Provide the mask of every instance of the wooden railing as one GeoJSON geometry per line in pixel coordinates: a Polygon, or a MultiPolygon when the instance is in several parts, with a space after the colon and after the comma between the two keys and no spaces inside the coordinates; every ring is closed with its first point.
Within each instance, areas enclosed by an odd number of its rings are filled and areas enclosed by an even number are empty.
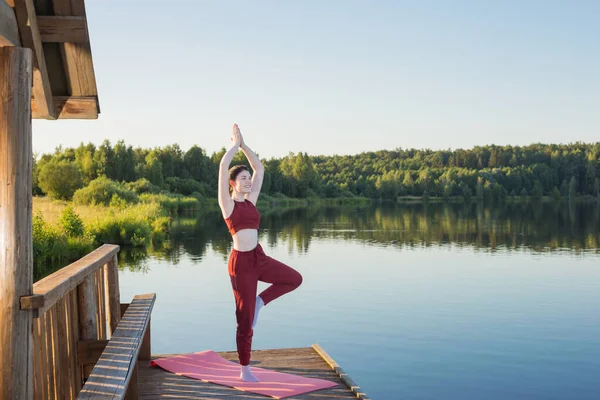
{"type": "Polygon", "coordinates": [[[112,333],[116,328],[121,316],[121,307],[119,290],[117,254],[120,246],[112,245],[103,245],[81,259],[35,283],[33,287],[33,295],[21,298],[21,308],[33,310],[33,382],[35,399],[75,399],[112,333]]]}

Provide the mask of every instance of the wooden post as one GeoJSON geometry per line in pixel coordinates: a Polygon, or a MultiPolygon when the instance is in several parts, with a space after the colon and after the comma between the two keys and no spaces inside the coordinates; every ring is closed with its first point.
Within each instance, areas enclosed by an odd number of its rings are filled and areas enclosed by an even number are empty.
{"type": "MultiPolygon", "coordinates": [[[[78,300],[79,318],[80,336],[81,340],[94,340],[98,339],[96,314],[97,304],[94,289],[93,274],[89,274],[77,288],[78,300]]],[[[88,378],[93,368],[93,365],[84,365],[83,370],[83,374],[84,380],[88,378]]]]}
{"type": "Polygon", "coordinates": [[[105,269],[106,277],[107,292],[110,323],[110,331],[111,337],[117,326],[121,316],[120,305],[120,296],[118,272],[118,264],[117,255],[115,255],[112,260],[108,262],[105,269]]]}
{"type": "Polygon", "coordinates": [[[32,151],[31,106],[32,66],[32,53],[30,49],[18,47],[0,47],[0,323],[0,399],[33,399],[33,364],[32,311],[20,309],[20,297],[33,294],[32,225],[32,151]]]}
{"type": "Polygon", "coordinates": [[[138,400],[139,398],[138,375],[138,363],[136,363],[136,364],[131,372],[131,378],[129,382],[125,397],[125,400],[138,400]]]}
{"type": "Polygon", "coordinates": [[[151,359],[151,318],[149,317],[148,325],[141,345],[140,352],[138,358],[140,360],[146,361],[150,361],[151,359]]]}

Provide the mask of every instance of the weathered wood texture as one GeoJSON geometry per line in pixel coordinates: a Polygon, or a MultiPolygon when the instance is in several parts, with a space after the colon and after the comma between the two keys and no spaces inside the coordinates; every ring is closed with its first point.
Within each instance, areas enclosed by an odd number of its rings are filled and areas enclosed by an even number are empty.
{"type": "MultiPolygon", "coordinates": [[[[308,377],[330,380],[338,383],[338,386],[288,398],[290,399],[356,399],[357,397],[319,355],[314,348],[299,348],[264,350],[253,350],[251,365],[286,373],[296,374],[308,377]]],[[[139,363],[139,400],[155,400],[161,398],[169,398],[203,400],[224,398],[229,399],[266,399],[265,396],[237,390],[232,388],[205,382],[168,372],[158,367],[149,367],[147,363],[139,363]]],[[[226,359],[237,362],[237,352],[219,352],[220,355],[226,359]]],[[[152,358],[166,357],[164,355],[156,355],[152,358]]]]}
{"type": "Polygon", "coordinates": [[[31,295],[33,278],[32,239],[32,137],[30,111],[30,105],[32,74],[32,55],[31,50],[19,47],[0,47],[0,323],[0,399],[31,399],[33,392],[33,375],[31,369],[33,362],[32,333],[32,311],[20,309],[20,297],[31,295]]]}
{"type": "MultiPolygon", "coordinates": [[[[80,393],[77,399],[125,399],[126,389],[136,373],[136,364],[156,297],[156,294],[136,295],[128,308],[109,342],[80,393]]],[[[136,390],[137,384],[137,378],[132,384],[134,385],[132,390],[136,390]]]]}
{"type": "MultiPolygon", "coordinates": [[[[77,288],[77,293],[79,312],[79,334],[81,340],[94,340],[97,336],[97,324],[96,311],[98,307],[94,289],[94,284],[93,275],[89,274],[77,288]]],[[[91,372],[93,366],[89,365],[83,365],[83,377],[87,378],[91,372]]],[[[79,351],[79,364],[87,364],[85,363],[81,363],[81,355],[79,351]]]]}
{"type": "Polygon", "coordinates": [[[103,245],[75,262],[36,282],[33,288],[33,296],[25,297],[21,300],[21,307],[25,309],[40,308],[40,313],[46,311],[60,299],[83,282],[86,277],[99,269],[115,257],[119,249],[119,245],[103,245]]]}
{"type": "Polygon", "coordinates": [[[20,46],[20,39],[16,17],[13,8],[9,4],[4,1],[0,1],[0,46],[20,46]]]}
{"type": "MultiPolygon", "coordinates": [[[[84,377],[82,368],[87,366],[80,361],[86,359],[87,353],[80,354],[80,328],[78,311],[78,290],[73,290],[56,302],[49,310],[39,316],[34,325],[34,346],[36,350],[34,355],[35,399],[74,399],[80,391],[84,377]]],[[[97,310],[93,311],[97,316],[97,310]]]]}
{"type": "Polygon", "coordinates": [[[108,317],[110,329],[110,337],[115,330],[121,318],[120,305],[120,295],[118,271],[118,264],[117,255],[115,254],[112,260],[105,266],[105,277],[107,286],[108,304],[108,317]]]}
{"type": "MultiPolygon", "coordinates": [[[[63,60],[70,87],[70,94],[73,96],[93,96],[97,95],[96,83],[92,59],[91,47],[88,41],[84,43],[67,43],[61,44],[63,60]]],[[[71,16],[86,17],[84,0],[53,0],[53,5],[55,16],[71,16]]]]}
{"type": "Polygon", "coordinates": [[[44,52],[37,23],[37,17],[34,5],[33,0],[15,0],[15,10],[21,38],[22,46],[30,48],[34,54],[33,85],[32,92],[32,96],[36,101],[39,117],[47,119],[56,119],[56,111],[52,95],[50,82],[46,64],[44,52]]]}
{"type": "Polygon", "coordinates": [[[87,30],[87,26],[85,17],[75,16],[38,16],[38,24],[40,35],[42,42],[48,42],[63,43],[67,42],[76,43],[84,43],[88,41],[87,30]]]}
{"type": "MultiPolygon", "coordinates": [[[[98,103],[96,97],[79,97],[59,96],[55,96],[53,101],[54,103],[56,117],[59,119],[98,119],[98,103]]],[[[39,119],[43,118],[43,112],[38,109],[38,105],[35,99],[32,99],[32,118],[39,119]]]]}
{"type": "Polygon", "coordinates": [[[100,111],[97,87],[92,57],[84,0],[0,0],[0,46],[23,46],[33,50],[33,88],[31,93],[32,103],[32,119],[97,119],[100,111]]]}
{"type": "Polygon", "coordinates": [[[99,357],[98,353],[104,348],[109,330],[108,312],[109,308],[119,308],[119,304],[114,305],[110,302],[109,289],[105,278],[107,268],[117,273],[118,267],[115,256],[119,246],[105,245],[72,264],[37,282],[33,286],[34,295],[21,299],[21,307],[28,308],[38,307],[38,318],[33,321],[33,390],[35,399],[75,399],[82,388],[84,379],[90,374],[93,365],[99,357]]]}

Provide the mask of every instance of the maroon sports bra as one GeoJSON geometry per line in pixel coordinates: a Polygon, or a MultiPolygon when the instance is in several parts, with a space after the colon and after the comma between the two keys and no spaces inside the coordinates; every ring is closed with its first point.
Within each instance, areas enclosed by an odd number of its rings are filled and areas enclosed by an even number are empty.
{"type": "Polygon", "coordinates": [[[247,200],[243,202],[238,202],[234,200],[234,208],[232,213],[225,221],[229,230],[232,235],[243,229],[259,229],[260,219],[260,213],[251,201],[247,200]]]}

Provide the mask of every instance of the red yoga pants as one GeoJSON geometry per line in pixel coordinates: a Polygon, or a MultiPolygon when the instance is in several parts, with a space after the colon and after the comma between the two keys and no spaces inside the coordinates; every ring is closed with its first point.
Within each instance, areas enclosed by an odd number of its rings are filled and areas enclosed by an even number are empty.
{"type": "Polygon", "coordinates": [[[237,324],[236,337],[237,348],[240,365],[249,365],[253,332],[252,325],[254,316],[258,281],[272,284],[259,295],[266,305],[279,297],[297,288],[302,282],[302,277],[300,273],[288,266],[266,255],[259,243],[255,249],[244,252],[233,249],[229,258],[228,269],[235,299],[237,324]]]}

